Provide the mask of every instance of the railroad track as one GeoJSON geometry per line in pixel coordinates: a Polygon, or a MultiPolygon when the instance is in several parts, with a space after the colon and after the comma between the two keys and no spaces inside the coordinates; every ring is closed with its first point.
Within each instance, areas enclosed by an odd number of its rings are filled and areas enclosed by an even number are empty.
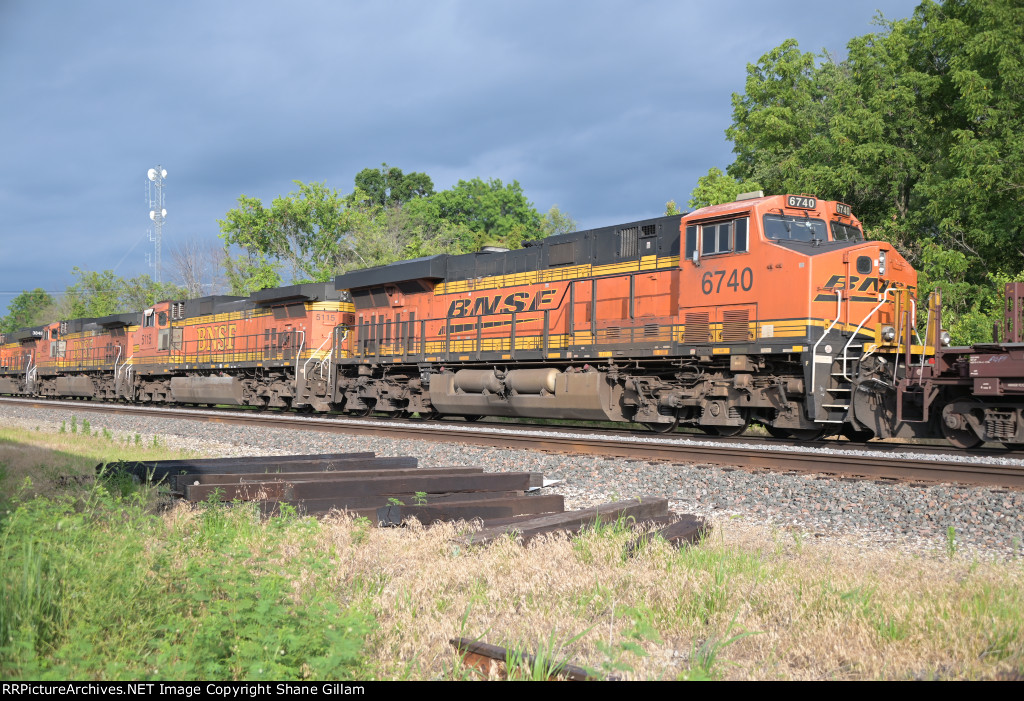
{"type": "Polygon", "coordinates": [[[379,436],[403,440],[425,440],[542,451],[587,454],[647,461],[672,461],[759,470],[818,474],[841,478],[938,483],[947,482],[1024,489],[1024,461],[1019,453],[991,449],[950,453],[948,449],[922,445],[858,444],[837,441],[811,444],[752,438],[726,440],[681,433],[667,435],[587,428],[448,421],[420,421],[253,411],[105,404],[81,401],[0,398],[0,405],[8,405],[213,422],[227,424],[379,436]]]}

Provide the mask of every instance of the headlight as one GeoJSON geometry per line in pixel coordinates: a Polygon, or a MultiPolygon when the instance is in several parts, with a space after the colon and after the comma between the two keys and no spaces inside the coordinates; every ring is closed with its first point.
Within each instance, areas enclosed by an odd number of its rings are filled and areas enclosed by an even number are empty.
{"type": "Polygon", "coordinates": [[[942,330],[939,337],[940,342],[942,346],[949,346],[951,342],[951,336],[948,331],[942,330]]]}
{"type": "Polygon", "coordinates": [[[884,250],[879,252],[878,263],[878,269],[879,275],[884,275],[886,271],[886,253],[884,250]]]}
{"type": "Polygon", "coordinates": [[[884,342],[888,343],[893,341],[896,336],[896,332],[893,326],[883,326],[882,331],[882,338],[884,342]]]}

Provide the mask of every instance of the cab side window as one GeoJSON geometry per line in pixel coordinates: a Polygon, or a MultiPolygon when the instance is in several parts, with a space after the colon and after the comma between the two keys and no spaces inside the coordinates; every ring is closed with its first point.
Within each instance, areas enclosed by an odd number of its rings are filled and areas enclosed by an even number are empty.
{"type": "Polygon", "coordinates": [[[685,254],[687,259],[692,258],[694,251],[698,250],[698,244],[701,256],[746,252],[749,250],[748,243],[748,217],[737,219],[705,223],[698,225],[690,225],[686,227],[686,239],[685,254]]]}

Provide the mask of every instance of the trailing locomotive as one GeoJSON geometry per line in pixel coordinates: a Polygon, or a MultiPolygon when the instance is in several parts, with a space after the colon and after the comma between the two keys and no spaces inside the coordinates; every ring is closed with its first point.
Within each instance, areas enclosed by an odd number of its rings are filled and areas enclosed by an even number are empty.
{"type": "Polygon", "coordinates": [[[184,301],[163,301],[141,312],[53,323],[0,338],[0,393],[53,397],[79,397],[129,401],[245,405],[261,407],[300,407],[299,390],[327,383],[332,351],[329,346],[334,328],[349,322],[352,304],[329,284],[305,284],[259,291],[250,297],[216,296],[184,301]]]}
{"type": "MultiPolygon", "coordinates": [[[[887,242],[866,240],[850,206],[805,195],[764,196],[753,192],[732,202],[687,213],[550,237],[518,250],[491,249],[467,255],[441,255],[345,273],[331,282],[262,290],[250,297],[217,296],[185,301],[163,301],[141,312],[61,322],[0,336],[0,394],[267,407],[427,416],[512,416],[642,423],[659,432],[685,425],[728,437],[757,422],[774,435],[810,439],[840,433],[853,440],[943,436],[962,448],[987,440],[1024,445],[1024,369],[1024,353],[1010,343],[945,349],[937,296],[919,315],[916,271],[887,242]]],[[[1012,316],[1003,337],[1021,341],[1024,287],[1008,289],[1012,316]]]]}

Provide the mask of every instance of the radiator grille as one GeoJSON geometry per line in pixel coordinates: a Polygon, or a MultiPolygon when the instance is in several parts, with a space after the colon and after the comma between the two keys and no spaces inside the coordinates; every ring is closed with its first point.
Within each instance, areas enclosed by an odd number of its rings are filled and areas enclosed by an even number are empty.
{"type": "Polygon", "coordinates": [[[710,339],[709,316],[705,311],[704,313],[687,313],[684,332],[684,341],[688,343],[707,343],[710,339]]]}
{"type": "Polygon", "coordinates": [[[745,342],[750,340],[749,329],[749,312],[746,310],[730,310],[723,313],[723,323],[722,340],[725,342],[745,342]]]}

